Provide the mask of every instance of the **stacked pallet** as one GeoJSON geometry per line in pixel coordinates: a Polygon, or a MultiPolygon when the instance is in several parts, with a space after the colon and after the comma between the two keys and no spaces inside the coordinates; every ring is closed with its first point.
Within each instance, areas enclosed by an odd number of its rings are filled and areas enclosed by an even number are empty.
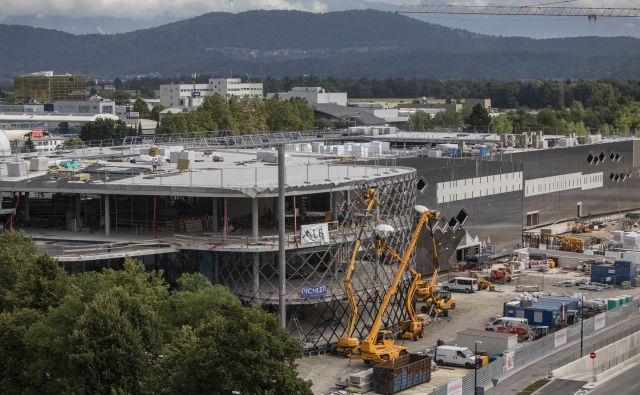
{"type": "Polygon", "coordinates": [[[364,371],[354,374],[349,377],[349,382],[350,386],[347,390],[352,393],[365,393],[371,391],[373,388],[373,369],[369,369],[364,371]]]}

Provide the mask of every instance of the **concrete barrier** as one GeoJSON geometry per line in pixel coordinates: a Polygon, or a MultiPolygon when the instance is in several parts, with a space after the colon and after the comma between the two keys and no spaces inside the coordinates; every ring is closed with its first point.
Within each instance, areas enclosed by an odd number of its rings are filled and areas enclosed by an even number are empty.
{"type": "MultiPolygon", "coordinates": [[[[597,372],[601,372],[634,357],[640,349],[640,333],[635,333],[603,348],[596,351],[595,367],[597,372]]],[[[553,378],[563,378],[568,376],[592,371],[594,367],[594,363],[588,354],[577,360],[552,371],[553,378]]]]}

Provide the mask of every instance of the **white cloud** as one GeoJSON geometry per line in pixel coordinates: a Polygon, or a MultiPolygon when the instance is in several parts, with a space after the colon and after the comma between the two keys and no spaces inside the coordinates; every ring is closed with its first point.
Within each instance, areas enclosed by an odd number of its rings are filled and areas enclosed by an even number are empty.
{"type": "Polygon", "coordinates": [[[329,10],[328,4],[321,0],[137,0],[133,2],[129,0],[26,0],[19,1],[10,0],[0,0],[0,17],[15,15],[37,15],[35,14],[74,16],[80,17],[95,16],[129,17],[140,18],[150,18],[160,15],[172,15],[182,17],[197,15],[210,11],[231,12],[236,12],[259,9],[293,9],[317,12],[324,12],[329,10]]]}

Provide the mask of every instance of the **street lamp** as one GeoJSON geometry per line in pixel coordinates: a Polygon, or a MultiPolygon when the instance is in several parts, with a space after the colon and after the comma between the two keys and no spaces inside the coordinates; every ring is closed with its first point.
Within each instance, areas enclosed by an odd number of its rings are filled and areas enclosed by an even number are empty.
{"type": "Polygon", "coordinates": [[[474,362],[474,394],[478,394],[477,387],[477,378],[478,360],[479,362],[478,355],[478,344],[482,344],[482,341],[475,341],[474,362]]]}
{"type": "Polygon", "coordinates": [[[581,294],[580,316],[581,322],[580,343],[580,357],[584,356],[583,355],[583,348],[584,328],[584,293],[581,294]]]}

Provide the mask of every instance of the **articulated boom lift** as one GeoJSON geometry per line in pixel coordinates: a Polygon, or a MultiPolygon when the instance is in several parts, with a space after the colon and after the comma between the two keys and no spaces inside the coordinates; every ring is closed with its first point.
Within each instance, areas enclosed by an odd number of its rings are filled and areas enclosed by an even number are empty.
{"type": "Polygon", "coordinates": [[[432,228],[430,228],[430,233],[432,244],[432,259],[434,266],[434,271],[430,281],[420,281],[417,285],[416,295],[426,303],[426,305],[423,311],[427,313],[429,312],[433,313],[433,309],[435,309],[435,313],[447,316],[450,309],[455,309],[455,299],[451,298],[450,293],[446,292],[446,298],[444,293],[440,295],[436,292],[436,288],[440,267],[437,251],[436,239],[432,228]]]}
{"type": "Polygon", "coordinates": [[[376,204],[376,188],[371,188],[366,190],[362,201],[367,205],[364,213],[364,217],[362,221],[347,270],[345,274],[344,285],[351,309],[351,315],[349,325],[344,336],[340,337],[337,343],[336,352],[344,355],[348,357],[351,356],[352,352],[359,347],[360,343],[358,338],[354,338],[353,336],[358,314],[358,307],[353,292],[353,288],[351,282],[351,278],[353,273],[358,252],[360,248],[362,236],[366,224],[366,220],[376,204]]]}
{"type": "MultiPolygon", "coordinates": [[[[379,363],[385,361],[392,360],[408,352],[406,346],[394,343],[393,334],[389,331],[381,331],[382,322],[382,318],[388,308],[391,298],[396,294],[403,275],[407,268],[412,253],[415,248],[420,233],[426,222],[432,219],[437,219],[439,213],[430,211],[426,207],[420,206],[415,206],[416,210],[420,213],[420,217],[413,232],[408,246],[401,260],[398,268],[388,290],[385,294],[380,307],[374,319],[373,323],[367,336],[362,342],[358,354],[352,354],[351,359],[361,359],[368,363],[379,363]]],[[[393,228],[388,225],[380,225],[375,229],[381,233],[393,231],[393,228]]],[[[380,253],[385,250],[384,245],[384,240],[379,238],[376,242],[377,249],[380,253]]]]}

